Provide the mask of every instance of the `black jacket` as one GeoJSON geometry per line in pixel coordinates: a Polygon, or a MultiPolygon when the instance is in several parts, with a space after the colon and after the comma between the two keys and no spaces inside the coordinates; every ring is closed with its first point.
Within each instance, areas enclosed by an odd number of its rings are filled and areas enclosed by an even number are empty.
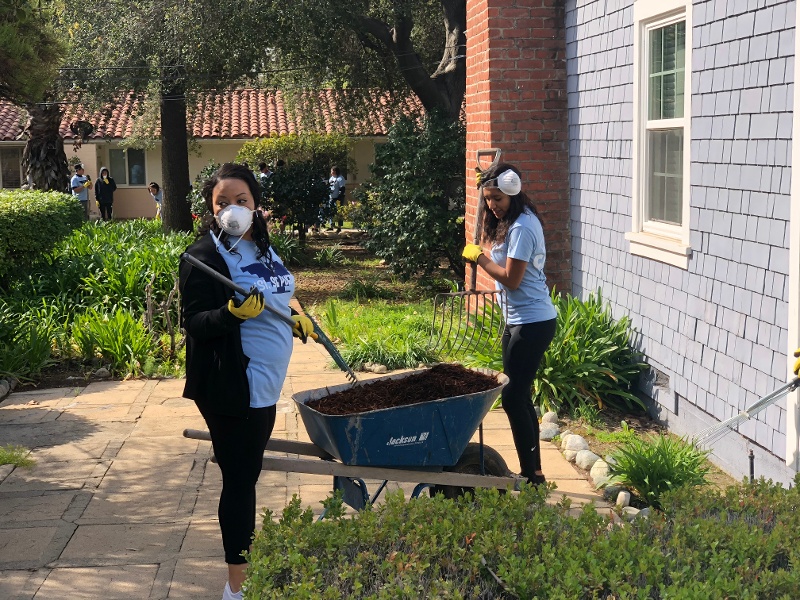
{"type": "Polygon", "coordinates": [[[113,204],[113,194],[117,187],[113,178],[109,177],[108,179],[109,183],[105,183],[102,178],[98,179],[94,184],[95,197],[99,204],[113,204]]]}
{"type": "MultiPolygon", "coordinates": [[[[246,371],[249,360],[243,353],[239,326],[243,321],[228,311],[227,302],[234,294],[232,290],[182,260],[179,269],[179,284],[181,295],[181,323],[186,332],[186,381],[183,396],[194,400],[202,411],[231,416],[247,417],[250,395],[246,371]]],[[[232,277],[226,264],[217,251],[211,235],[207,234],[187,248],[187,252],[227,277],[232,277]]]]}

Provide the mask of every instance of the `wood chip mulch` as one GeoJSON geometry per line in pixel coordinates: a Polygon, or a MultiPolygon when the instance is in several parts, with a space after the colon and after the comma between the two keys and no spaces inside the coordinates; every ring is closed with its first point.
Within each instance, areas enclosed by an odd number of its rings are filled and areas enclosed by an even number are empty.
{"type": "Polygon", "coordinates": [[[323,414],[336,415],[356,414],[381,409],[410,405],[490,390],[500,385],[496,377],[482,374],[459,365],[449,364],[439,364],[424,372],[397,379],[380,379],[338,392],[317,400],[306,402],[307,406],[323,414]]]}

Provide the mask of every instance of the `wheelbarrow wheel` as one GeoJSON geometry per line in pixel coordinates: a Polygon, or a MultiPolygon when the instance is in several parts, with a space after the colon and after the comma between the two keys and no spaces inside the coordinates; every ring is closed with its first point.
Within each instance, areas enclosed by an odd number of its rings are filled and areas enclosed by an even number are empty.
{"type": "MultiPolygon", "coordinates": [[[[481,474],[480,443],[469,443],[456,464],[451,467],[445,467],[445,471],[469,474],[481,474]]],[[[489,446],[484,445],[483,450],[484,474],[494,476],[513,476],[501,454],[489,446]]],[[[468,487],[441,485],[437,485],[429,487],[429,492],[432,497],[437,493],[441,493],[445,498],[456,499],[468,492],[472,493],[474,488],[468,487]]]]}

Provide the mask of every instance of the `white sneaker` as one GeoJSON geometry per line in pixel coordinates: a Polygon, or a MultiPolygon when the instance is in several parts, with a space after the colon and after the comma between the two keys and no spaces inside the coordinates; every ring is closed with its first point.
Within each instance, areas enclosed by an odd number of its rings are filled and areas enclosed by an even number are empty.
{"type": "Polygon", "coordinates": [[[242,600],[243,597],[242,590],[236,593],[232,592],[228,582],[226,583],[223,594],[222,600],[242,600]]]}

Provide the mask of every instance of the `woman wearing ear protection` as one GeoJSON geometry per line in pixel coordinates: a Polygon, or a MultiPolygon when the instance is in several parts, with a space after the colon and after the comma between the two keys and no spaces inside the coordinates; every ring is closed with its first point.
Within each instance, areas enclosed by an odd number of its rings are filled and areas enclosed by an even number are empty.
{"type": "Polygon", "coordinates": [[[291,354],[293,335],[305,341],[314,328],[311,320],[290,310],[289,303],[294,291],[294,279],[270,245],[266,222],[255,206],[261,191],[252,173],[246,166],[228,163],[223,165],[205,183],[201,191],[209,213],[196,241],[186,251],[251,293],[245,298],[237,296],[221,283],[185,262],[180,264],[181,321],[186,333],[186,382],[183,396],[195,401],[208,427],[223,481],[218,513],[228,573],[222,600],[241,599],[247,564],[241,553],[249,548],[255,527],[256,509],[256,484],[261,471],[262,457],[275,422],[276,406],[286,375],[291,354]],[[293,316],[294,330],[265,309],[265,305],[293,316]]]}
{"type": "Polygon", "coordinates": [[[497,289],[505,290],[504,311],[508,318],[502,338],[502,355],[504,372],[510,380],[502,393],[502,406],[508,417],[521,468],[521,475],[534,485],[547,483],[541,468],[538,419],[531,398],[531,387],[542,358],[554,336],[556,327],[556,312],[551,300],[543,270],[546,256],[542,224],[534,204],[521,189],[520,171],[510,164],[501,163],[479,174],[479,188],[485,207],[482,223],[475,224],[482,230],[482,241],[490,245],[490,252],[487,256],[479,245],[467,244],[462,254],[465,259],[475,263],[495,280],[497,289]]]}

